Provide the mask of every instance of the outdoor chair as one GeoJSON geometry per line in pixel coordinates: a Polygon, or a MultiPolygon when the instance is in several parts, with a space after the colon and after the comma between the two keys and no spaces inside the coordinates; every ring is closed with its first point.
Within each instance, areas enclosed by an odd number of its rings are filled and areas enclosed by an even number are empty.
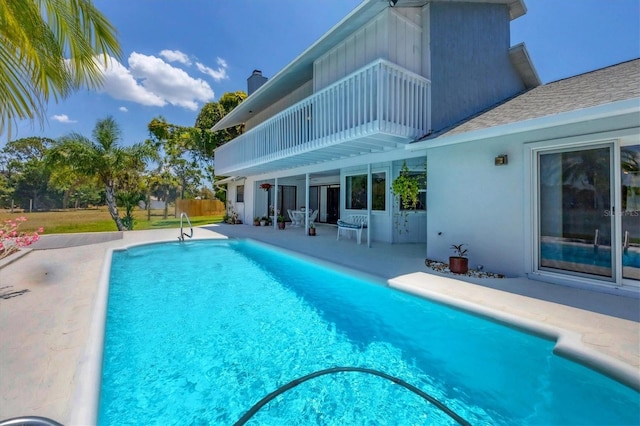
{"type": "Polygon", "coordinates": [[[296,220],[295,216],[292,211],[291,209],[287,209],[287,212],[292,224],[291,226],[296,226],[296,220]]]}
{"type": "Polygon", "coordinates": [[[315,221],[317,218],[319,210],[317,209],[311,213],[311,214],[309,218],[309,224],[315,224],[315,221]]]}

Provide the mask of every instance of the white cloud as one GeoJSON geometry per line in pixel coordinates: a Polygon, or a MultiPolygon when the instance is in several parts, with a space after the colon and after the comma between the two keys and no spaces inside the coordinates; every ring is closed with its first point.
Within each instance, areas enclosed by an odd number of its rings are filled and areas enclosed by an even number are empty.
{"type": "Polygon", "coordinates": [[[161,97],[171,104],[193,110],[197,110],[198,106],[197,101],[206,102],[214,98],[214,93],[210,86],[203,79],[195,79],[191,77],[184,71],[174,67],[165,62],[161,59],[153,56],[149,56],[133,52],[129,58],[130,74],[137,78],[141,79],[141,84],[147,90],[161,97]]]}
{"type": "Polygon", "coordinates": [[[197,62],[196,65],[199,71],[210,76],[217,82],[219,82],[224,79],[228,79],[227,70],[227,64],[225,60],[218,57],[217,59],[218,69],[213,69],[204,65],[204,64],[197,62]]]}
{"type": "Polygon", "coordinates": [[[128,58],[129,69],[113,58],[109,58],[107,66],[103,68],[104,80],[102,91],[117,99],[129,101],[149,106],[163,106],[170,104],[192,110],[197,110],[200,102],[208,102],[214,98],[214,93],[208,83],[201,79],[197,79],[190,76],[184,71],[169,64],[160,58],[141,54],[134,52],[128,58]]]}
{"type": "Polygon", "coordinates": [[[59,115],[54,115],[50,118],[61,123],[74,123],[78,122],[75,120],[71,120],[66,114],[63,114],[59,115]]]}
{"type": "Polygon", "coordinates": [[[178,62],[182,63],[186,65],[191,65],[191,62],[188,56],[184,53],[180,51],[174,50],[165,50],[160,51],[160,55],[164,58],[169,62],[178,62]]]}
{"type": "Polygon", "coordinates": [[[128,109],[126,107],[122,106],[120,108],[119,106],[119,111],[124,112],[128,112],[128,109]]]}
{"type": "Polygon", "coordinates": [[[115,59],[110,57],[108,62],[103,69],[104,79],[103,85],[100,90],[108,94],[116,99],[135,102],[143,105],[152,106],[165,106],[167,103],[163,98],[148,90],[137,82],[128,69],[126,68],[115,59]]]}

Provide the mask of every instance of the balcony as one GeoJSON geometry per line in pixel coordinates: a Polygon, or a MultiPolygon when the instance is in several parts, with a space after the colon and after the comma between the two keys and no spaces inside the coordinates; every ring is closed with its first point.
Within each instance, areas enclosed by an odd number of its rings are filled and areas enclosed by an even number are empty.
{"type": "Polygon", "coordinates": [[[239,137],[216,149],[215,154],[215,169],[217,175],[253,174],[308,165],[397,148],[427,134],[430,128],[430,81],[385,60],[377,60],[272,117],[239,137]]]}

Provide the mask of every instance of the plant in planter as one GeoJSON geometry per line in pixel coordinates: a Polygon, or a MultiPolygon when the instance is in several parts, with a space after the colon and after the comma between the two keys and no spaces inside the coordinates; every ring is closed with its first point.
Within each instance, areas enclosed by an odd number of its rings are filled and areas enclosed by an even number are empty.
{"type": "Polygon", "coordinates": [[[261,218],[260,219],[260,224],[261,226],[265,226],[267,225],[269,220],[268,221],[268,217],[264,216],[261,218]]]}
{"type": "Polygon", "coordinates": [[[231,224],[241,223],[239,216],[234,207],[232,203],[228,202],[227,201],[227,205],[226,214],[224,220],[226,223],[231,224]]]}
{"type": "Polygon", "coordinates": [[[407,222],[408,224],[408,213],[412,211],[415,212],[420,200],[419,198],[420,190],[426,177],[423,175],[419,175],[412,173],[405,162],[404,162],[397,177],[392,181],[391,190],[395,197],[399,210],[395,217],[397,222],[395,224],[400,234],[403,230],[408,233],[407,222]]]}
{"type": "Polygon", "coordinates": [[[268,191],[273,185],[269,183],[262,183],[260,186],[260,188],[266,191],[268,191]]]}
{"type": "Polygon", "coordinates": [[[309,226],[308,235],[311,236],[315,236],[316,234],[316,229],[313,223],[312,222],[309,226]]]}
{"type": "Polygon", "coordinates": [[[254,226],[260,226],[260,219],[261,221],[260,217],[254,217],[254,218],[253,222],[254,226]]]}
{"type": "Polygon", "coordinates": [[[451,248],[455,252],[456,256],[449,256],[449,268],[452,273],[461,274],[466,274],[468,271],[468,259],[466,256],[468,250],[463,248],[464,244],[457,245],[452,245],[451,248]]]}
{"type": "Polygon", "coordinates": [[[285,229],[285,217],[282,215],[278,215],[277,218],[278,228],[281,229],[285,229]]]}

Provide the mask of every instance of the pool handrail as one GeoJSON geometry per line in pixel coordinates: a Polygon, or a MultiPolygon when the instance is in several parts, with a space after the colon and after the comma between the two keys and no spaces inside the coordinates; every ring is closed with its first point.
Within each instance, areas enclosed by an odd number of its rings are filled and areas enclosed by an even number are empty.
{"type": "Polygon", "coordinates": [[[0,426],[62,426],[62,424],[48,418],[39,416],[23,416],[2,420],[0,420],[0,426]]]}
{"type": "Polygon", "coordinates": [[[190,221],[188,216],[186,212],[181,212],[180,219],[180,233],[178,237],[179,241],[184,241],[184,237],[192,238],[193,236],[193,228],[190,221]],[[190,229],[190,233],[188,234],[183,231],[183,218],[186,218],[186,220],[188,224],[190,229]]]}

